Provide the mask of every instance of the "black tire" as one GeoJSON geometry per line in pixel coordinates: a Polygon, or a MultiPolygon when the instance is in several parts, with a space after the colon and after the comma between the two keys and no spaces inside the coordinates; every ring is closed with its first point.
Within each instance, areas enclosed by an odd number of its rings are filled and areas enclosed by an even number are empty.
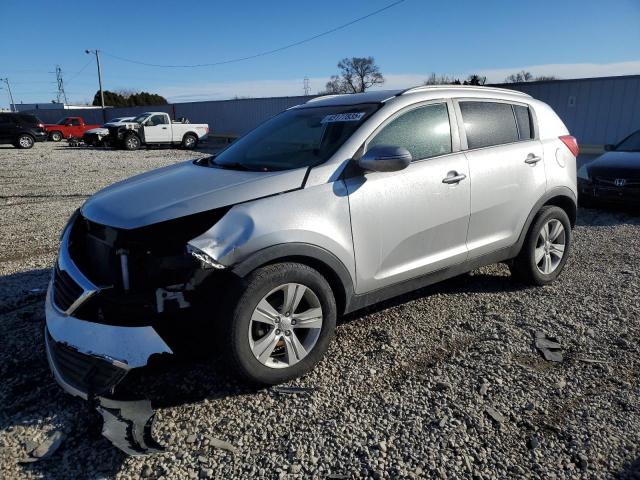
{"type": "Polygon", "coordinates": [[[35,138],[28,134],[20,134],[17,139],[15,144],[14,144],[17,148],[22,149],[28,149],[32,148],[35,142],[35,138]]]}
{"type": "Polygon", "coordinates": [[[571,225],[568,217],[565,211],[559,207],[555,206],[543,206],[536,216],[530,227],[521,250],[510,267],[512,275],[521,282],[530,285],[535,285],[540,286],[549,284],[556,280],[562,271],[570,253],[572,241],[571,225]],[[540,238],[542,227],[554,220],[559,221],[564,229],[564,251],[559,261],[553,270],[549,273],[544,274],[535,258],[536,252],[536,248],[543,248],[543,253],[547,247],[540,243],[540,238]]]}
{"type": "Polygon", "coordinates": [[[191,134],[185,134],[185,136],[184,136],[181,144],[182,148],[189,150],[195,149],[198,143],[198,139],[195,135],[191,134]]]}
{"type": "Polygon", "coordinates": [[[59,142],[62,140],[63,136],[61,132],[59,131],[54,131],[50,133],[50,140],[54,141],[55,142],[59,142]]]}
{"type": "Polygon", "coordinates": [[[282,383],[303,375],[310,370],[320,361],[327,350],[334,333],[337,313],[334,295],[327,281],[320,273],[306,265],[297,263],[280,263],[259,268],[246,277],[238,287],[236,294],[231,296],[228,307],[230,321],[225,325],[223,339],[228,348],[235,372],[250,383],[261,385],[272,385],[282,383]],[[260,362],[253,353],[249,341],[252,315],[259,302],[273,290],[288,283],[296,283],[306,286],[315,294],[322,309],[322,326],[317,340],[306,356],[293,365],[282,368],[272,368],[260,362]]]}
{"type": "Polygon", "coordinates": [[[122,143],[125,150],[133,151],[139,149],[141,145],[140,138],[136,134],[130,133],[124,137],[122,143]]]}

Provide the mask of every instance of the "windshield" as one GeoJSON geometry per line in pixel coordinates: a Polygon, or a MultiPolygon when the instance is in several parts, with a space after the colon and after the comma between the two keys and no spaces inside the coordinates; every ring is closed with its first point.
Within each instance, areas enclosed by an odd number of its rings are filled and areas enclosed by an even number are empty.
{"type": "Polygon", "coordinates": [[[619,151],[636,152],[640,151],[640,131],[637,131],[629,136],[621,142],[615,147],[615,151],[619,151]]]}
{"type": "Polygon", "coordinates": [[[133,118],[131,121],[136,123],[140,123],[140,124],[146,119],[150,116],[148,115],[150,114],[146,113],[133,118]]]}
{"type": "Polygon", "coordinates": [[[314,107],[299,108],[288,110],[267,121],[231,145],[212,160],[212,164],[223,167],[262,171],[288,170],[320,164],[329,159],[337,150],[378,107],[376,103],[348,106],[314,107]]]}

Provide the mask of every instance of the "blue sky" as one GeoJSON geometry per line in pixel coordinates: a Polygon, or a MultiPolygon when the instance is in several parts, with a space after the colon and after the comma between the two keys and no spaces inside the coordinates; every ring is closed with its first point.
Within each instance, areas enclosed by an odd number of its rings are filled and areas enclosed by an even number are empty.
{"type": "MultiPolygon", "coordinates": [[[[0,7],[0,77],[9,77],[16,102],[49,101],[55,97],[54,69],[57,63],[62,67],[69,99],[77,103],[91,99],[97,88],[96,66],[84,48],[102,49],[104,89],[142,89],[163,94],[173,101],[228,98],[238,96],[302,95],[304,76],[310,77],[312,94],[322,89],[329,76],[337,72],[336,63],[346,56],[374,56],[387,80],[386,88],[396,88],[419,83],[432,72],[463,76],[474,71],[487,75],[490,81],[501,81],[508,73],[526,68],[537,74],[551,74],[566,78],[640,73],[640,0],[433,1],[407,0],[379,14],[331,34],[275,54],[241,62],[205,68],[154,68],[120,61],[109,54],[157,64],[189,64],[206,63],[246,56],[295,42],[330,29],[388,5],[394,0],[341,1],[325,0],[318,2],[283,1],[185,2],[158,0],[79,2],[66,0],[53,9],[50,1],[1,0],[0,7]]],[[[0,89],[0,106],[8,106],[7,91],[0,89]]]]}

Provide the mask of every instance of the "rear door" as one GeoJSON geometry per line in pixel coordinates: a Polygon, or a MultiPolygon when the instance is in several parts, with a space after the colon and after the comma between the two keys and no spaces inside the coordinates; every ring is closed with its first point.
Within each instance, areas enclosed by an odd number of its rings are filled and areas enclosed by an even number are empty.
{"type": "Polygon", "coordinates": [[[469,216],[469,183],[467,159],[459,149],[459,141],[451,103],[436,101],[407,108],[394,115],[376,131],[365,145],[365,149],[381,144],[405,147],[412,155],[413,161],[406,169],[395,172],[359,172],[346,180],[349,198],[356,266],[356,293],[363,293],[429,273],[463,261],[467,258],[466,239],[469,216]],[[461,180],[447,183],[443,180],[457,175],[461,180]]]}
{"type": "Polygon", "coordinates": [[[534,115],[527,105],[494,100],[478,99],[460,99],[456,103],[458,113],[464,125],[461,132],[461,142],[468,160],[471,180],[471,210],[467,243],[470,259],[512,245],[517,241],[527,217],[546,190],[546,178],[542,144],[537,138],[534,115]]]}

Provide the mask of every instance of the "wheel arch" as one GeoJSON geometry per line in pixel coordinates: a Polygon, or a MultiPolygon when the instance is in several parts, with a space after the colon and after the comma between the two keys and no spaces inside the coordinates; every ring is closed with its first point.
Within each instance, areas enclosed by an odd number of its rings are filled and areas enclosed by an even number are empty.
{"type": "Polygon", "coordinates": [[[528,232],[532,224],[542,207],[550,205],[557,206],[565,211],[570,220],[571,228],[575,225],[577,214],[577,201],[575,193],[569,187],[556,187],[546,192],[536,203],[528,216],[523,227],[517,242],[513,247],[510,255],[513,259],[520,253],[528,232]]]}
{"type": "Polygon", "coordinates": [[[292,262],[304,264],[318,271],[328,282],[334,294],[338,313],[341,314],[348,310],[348,305],[352,298],[354,290],[352,278],[344,264],[334,255],[325,249],[311,244],[298,243],[276,245],[260,250],[232,267],[233,273],[241,277],[245,277],[251,272],[258,268],[275,263],[292,262]]]}

